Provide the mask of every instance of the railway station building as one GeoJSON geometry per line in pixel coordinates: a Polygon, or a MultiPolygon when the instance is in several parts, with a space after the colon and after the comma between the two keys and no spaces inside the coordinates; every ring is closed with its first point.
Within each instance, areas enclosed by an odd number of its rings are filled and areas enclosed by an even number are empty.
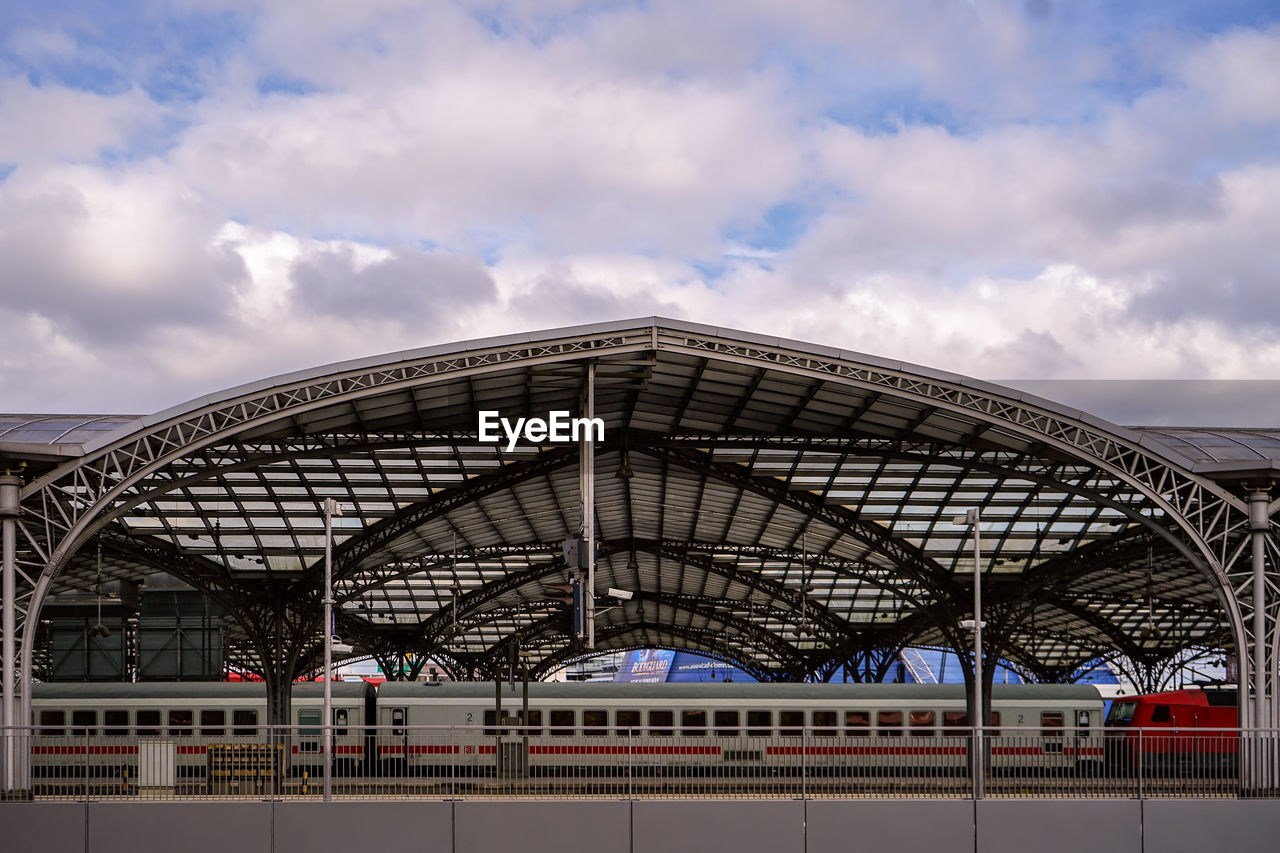
{"type": "MultiPolygon", "coordinates": [[[[430,346],[270,377],[143,415],[0,415],[0,527],[3,537],[3,726],[30,721],[30,683],[48,678],[62,660],[50,639],[49,616],[63,600],[94,600],[101,626],[103,590],[177,581],[220,615],[220,651],[234,669],[266,680],[273,722],[286,720],[290,683],[322,671],[325,634],[338,635],[350,658],[372,657],[391,678],[416,678],[430,661],[456,680],[544,677],[570,663],[606,652],[645,648],[695,651],[769,681],[880,681],[906,647],[954,651],[967,679],[989,686],[997,665],[1015,668],[1028,681],[1071,682],[1100,659],[1116,662],[1139,684],[1153,684],[1191,648],[1229,656],[1238,670],[1241,725],[1280,729],[1280,577],[1277,526],[1280,429],[1129,428],[1026,393],[952,373],[841,350],[657,317],[430,346]],[[975,577],[980,578],[982,659],[974,666],[975,577]],[[334,623],[323,625],[326,568],[332,579],[334,623]]],[[[1,785],[8,792],[30,786],[26,756],[10,748],[3,757],[1,785]]]]}

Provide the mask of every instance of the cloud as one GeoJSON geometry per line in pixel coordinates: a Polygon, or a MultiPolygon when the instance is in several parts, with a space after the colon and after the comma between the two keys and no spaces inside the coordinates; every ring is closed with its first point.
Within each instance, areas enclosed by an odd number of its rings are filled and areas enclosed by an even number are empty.
{"type": "Polygon", "coordinates": [[[56,85],[34,86],[23,76],[0,80],[0,121],[6,130],[0,136],[0,161],[29,166],[64,161],[94,160],[105,150],[122,150],[142,141],[146,134],[155,132],[162,126],[163,112],[138,90],[107,96],[56,85]]]}
{"type": "Polygon", "coordinates": [[[0,254],[6,265],[6,308],[46,318],[68,333],[103,346],[146,335],[152,328],[175,324],[217,327],[225,318],[245,271],[238,256],[211,243],[221,223],[216,213],[182,187],[141,172],[118,178],[89,167],[63,167],[35,174],[16,174],[0,188],[0,254]]]}
{"type": "Polygon", "coordinates": [[[400,317],[428,329],[435,326],[435,318],[456,312],[458,308],[493,300],[498,293],[490,273],[476,260],[444,255],[408,251],[392,252],[376,258],[360,258],[352,246],[342,246],[313,252],[297,260],[290,271],[294,284],[294,305],[304,311],[341,317],[400,317]]]}
{"type": "Polygon", "coordinates": [[[73,408],[162,407],[182,398],[311,364],[482,335],[656,313],[823,343],[984,376],[1261,376],[1280,372],[1280,297],[1275,296],[1277,217],[1280,29],[1220,12],[1148,6],[1099,14],[1078,4],[877,2],[543,3],[503,0],[451,4],[182,1],[163,20],[125,3],[111,23],[77,19],[71,6],[46,22],[19,21],[0,51],[0,116],[13,131],[0,139],[0,255],[6,263],[0,334],[31,352],[5,361],[6,407],[45,408],[50,381],[73,408]],[[168,75],[180,82],[181,100],[159,95],[168,75]],[[147,392],[119,388],[122,375],[137,377],[147,392]]]}

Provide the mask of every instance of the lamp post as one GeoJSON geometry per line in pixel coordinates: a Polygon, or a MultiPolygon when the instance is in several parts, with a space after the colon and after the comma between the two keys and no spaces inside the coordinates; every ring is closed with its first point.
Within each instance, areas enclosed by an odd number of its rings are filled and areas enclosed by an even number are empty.
{"type": "Polygon", "coordinates": [[[984,671],[981,635],[983,624],[981,613],[981,564],[980,509],[974,508],[953,519],[953,524],[969,526],[973,533],[974,563],[974,617],[972,626],[973,632],[974,662],[973,702],[974,706],[973,767],[974,791],[975,799],[982,799],[984,795],[985,754],[983,746],[983,727],[985,720],[983,709],[983,689],[984,671]]]}
{"type": "Polygon", "coordinates": [[[323,709],[322,713],[323,737],[323,801],[331,802],[333,741],[332,722],[332,699],[330,677],[333,649],[333,633],[332,610],[334,602],[332,587],[332,520],[334,515],[341,515],[341,509],[335,499],[327,498],[324,503],[325,533],[323,611],[323,642],[324,652],[323,675],[323,709]]]}

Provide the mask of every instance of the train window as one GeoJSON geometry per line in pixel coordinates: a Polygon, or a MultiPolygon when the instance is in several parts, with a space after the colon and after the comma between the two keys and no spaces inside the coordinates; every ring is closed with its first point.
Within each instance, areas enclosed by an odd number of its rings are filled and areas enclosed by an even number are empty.
{"type": "Polygon", "coordinates": [[[104,710],[104,726],[108,727],[105,734],[119,736],[128,736],[129,714],[127,710],[119,709],[104,710]]]}
{"type": "Polygon", "coordinates": [[[258,719],[258,710],[248,709],[233,710],[233,735],[238,736],[255,736],[258,719]]]}
{"type": "Polygon", "coordinates": [[[322,713],[320,709],[299,709],[297,719],[300,727],[299,734],[303,737],[318,737],[321,733],[320,729],[322,713]]]}
{"type": "Polygon", "coordinates": [[[846,736],[855,737],[862,737],[870,735],[870,712],[866,711],[845,711],[845,730],[846,736]]]}
{"type": "Polygon", "coordinates": [[[991,711],[989,725],[985,730],[986,734],[993,736],[1000,736],[1000,731],[1001,713],[998,711],[991,711]]]}
{"type": "Polygon", "coordinates": [[[557,736],[574,736],[575,712],[572,710],[551,710],[549,718],[551,729],[550,734],[557,736]]]}
{"type": "Polygon", "coordinates": [[[936,712],[931,710],[911,711],[909,715],[909,726],[913,737],[930,737],[935,735],[934,728],[936,724],[936,712]]]}
{"type": "Polygon", "coordinates": [[[670,710],[651,710],[648,715],[648,719],[651,736],[671,736],[673,733],[674,721],[674,712],[670,710]]]}
{"type": "Polygon", "coordinates": [[[41,729],[40,734],[54,736],[66,734],[61,727],[65,725],[66,720],[64,711],[60,710],[49,710],[47,709],[40,712],[39,718],[41,726],[50,727],[41,729]]]}
{"type": "Polygon", "coordinates": [[[587,736],[603,736],[607,734],[608,714],[606,710],[587,709],[583,711],[583,734],[587,736]]]}
{"type": "Polygon", "coordinates": [[[96,727],[97,723],[97,712],[94,710],[74,710],[72,713],[72,725],[76,728],[73,728],[71,733],[76,736],[88,737],[97,735],[96,727]]]}
{"type": "Polygon", "coordinates": [[[225,711],[220,709],[201,709],[200,714],[200,735],[207,737],[219,737],[225,735],[225,726],[226,718],[225,711]]]}
{"type": "Polygon", "coordinates": [[[168,735],[189,735],[193,733],[194,719],[194,712],[189,709],[174,709],[169,711],[168,716],[168,735]]]}
{"type": "Polygon", "coordinates": [[[518,720],[523,725],[527,724],[527,728],[522,729],[522,733],[527,736],[537,736],[542,734],[542,711],[539,709],[530,709],[528,712],[528,720],[526,721],[524,717],[524,710],[518,711],[518,720]]]}
{"type": "Polygon", "coordinates": [[[877,726],[878,734],[885,736],[902,736],[903,715],[901,711],[879,711],[877,714],[877,726]]]}
{"type": "Polygon", "coordinates": [[[641,715],[639,710],[617,710],[615,717],[615,722],[617,726],[616,734],[626,736],[630,734],[641,726],[641,715]]]}
{"type": "Polygon", "coordinates": [[[1060,711],[1046,711],[1041,713],[1040,717],[1040,721],[1043,737],[1061,737],[1064,724],[1064,713],[1060,711]]]}
{"type": "Polygon", "coordinates": [[[159,710],[140,710],[136,712],[137,735],[141,737],[152,736],[156,736],[160,735],[161,713],[159,710]]]}
{"type": "Polygon", "coordinates": [[[739,730],[740,720],[740,712],[736,710],[715,710],[714,715],[715,734],[720,737],[736,737],[740,734],[739,730]]]}
{"type": "Polygon", "coordinates": [[[1123,725],[1131,722],[1137,707],[1137,703],[1133,701],[1115,701],[1112,705],[1105,721],[1107,725],[1123,725]]]}
{"type": "Polygon", "coordinates": [[[772,733],[772,712],[765,710],[748,710],[746,717],[748,730],[748,734],[755,736],[770,736],[772,733]]]}
{"type": "Polygon", "coordinates": [[[1156,723],[1167,723],[1171,721],[1171,706],[1162,704],[1154,706],[1151,716],[1151,722],[1156,723]]]}
{"type": "Polygon", "coordinates": [[[802,736],[804,723],[804,711],[779,711],[779,718],[780,734],[783,736],[797,737],[802,736]]]}
{"type": "Polygon", "coordinates": [[[829,737],[838,735],[838,716],[836,711],[824,711],[812,711],[812,723],[815,735],[829,737]]]}
{"type": "Polygon", "coordinates": [[[706,710],[699,709],[697,710],[682,710],[681,715],[681,734],[687,736],[706,736],[707,714],[706,710]]]}
{"type": "MultiPolygon", "coordinates": [[[[485,728],[483,733],[487,736],[505,735],[509,732],[506,727],[498,727],[497,713],[495,709],[488,709],[483,712],[483,717],[485,728]]],[[[506,722],[508,718],[507,710],[503,709],[502,722],[506,722]]]]}
{"type": "Polygon", "coordinates": [[[390,722],[393,728],[391,734],[396,737],[401,737],[405,735],[406,715],[406,708],[390,708],[390,722]]]}
{"type": "Polygon", "coordinates": [[[335,736],[347,736],[349,732],[348,726],[349,714],[349,709],[343,708],[333,709],[333,724],[335,727],[335,736]]]}
{"type": "MultiPolygon", "coordinates": [[[[943,711],[943,726],[948,729],[965,727],[969,727],[969,720],[967,712],[963,711],[943,711]]],[[[958,734],[955,732],[944,732],[944,734],[958,734]]]]}

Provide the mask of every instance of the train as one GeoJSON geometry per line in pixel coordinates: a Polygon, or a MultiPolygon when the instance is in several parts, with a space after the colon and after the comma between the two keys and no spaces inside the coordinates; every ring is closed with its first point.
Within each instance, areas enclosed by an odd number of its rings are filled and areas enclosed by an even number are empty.
{"type": "Polygon", "coordinates": [[[1231,777],[1238,773],[1240,751],[1238,689],[1231,685],[1206,684],[1178,690],[1114,698],[1105,720],[1105,763],[1113,774],[1145,773],[1156,776],[1231,777]]]}
{"type": "MultiPolygon", "coordinates": [[[[334,682],[332,686],[333,772],[342,777],[485,777],[518,767],[520,775],[567,777],[630,773],[744,776],[796,771],[838,774],[864,770],[928,772],[955,775],[968,772],[966,694],[963,685],[885,684],[705,684],[531,683],[526,716],[522,684],[462,682],[334,682]]],[[[176,779],[202,778],[228,750],[280,749],[281,773],[312,778],[323,773],[322,683],[294,684],[288,733],[266,728],[266,689],[255,683],[80,683],[36,684],[32,696],[34,776],[138,776],[140,757],[155,742],[173,743],[176,779]]],[[[991,696],[990,760],[993,771],[1032,766],[1042,770],[1100,769],[1103,762],[1103,700],[1091,685],[995,685],[991,696]]]]}

